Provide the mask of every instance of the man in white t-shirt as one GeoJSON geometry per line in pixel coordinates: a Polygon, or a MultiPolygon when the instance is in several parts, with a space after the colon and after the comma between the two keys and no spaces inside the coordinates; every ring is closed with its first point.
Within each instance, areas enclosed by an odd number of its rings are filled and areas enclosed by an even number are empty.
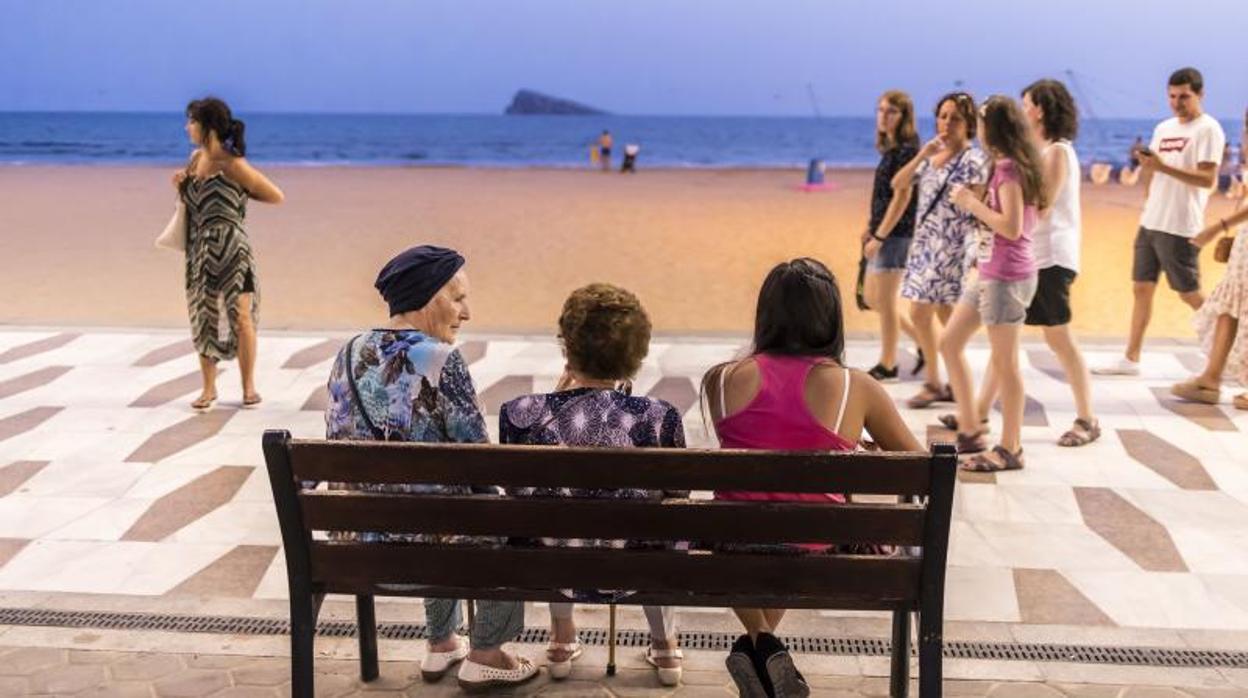
{"type": "Polygon", "coordinates": [[[1203,78],[1198,70],[1188,67],[1174,72],[1169,79],[1168,98],[1174,117],[1159,124],[1155,129],[1149,147],[1138,152],[1147,196],[1135,244],[1132,274],[1134,297],[1130,334],[1124,357],[1117,362],[1094,370],[1097,375],[1137,375],[1144,336],[1151,317],[1153,300],[1160,275],[1164,272],[1169,285],[1190,308],[1198,309],[1203,302],[1199,281],[1198,248],[1189,242],[1204,226],[1205,207],[1215,185],[1226,139],[1220,124],[1202,110],[1203,78]]]}

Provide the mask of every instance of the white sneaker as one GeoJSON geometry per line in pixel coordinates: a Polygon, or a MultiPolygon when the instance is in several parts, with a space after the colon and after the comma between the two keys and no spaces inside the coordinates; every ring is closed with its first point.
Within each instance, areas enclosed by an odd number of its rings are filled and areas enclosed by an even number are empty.
{"type": "Polygon", "coordinates": [[[1098,367],[1092,369],[1091,374],[1102,376],[1139,376],[1141,372],[1140,366],[1140,362],[1121,357],[1116,362],[1098,367]]]}
{"type": "Polygon", "coordinates": [[[492,667],[469,660],[463,661],[458,673],[458,682],[462,690],[469,692],[475,692],[497,687],[508,687],[517,685],[530,680],[538,674],[538,667],[527,658],[516,656],[517,666],[513,669],[504,669],[492,667]]]}
{"type": "Polygon", "coordinates": [[[460,643],[456,649],[445,652],[428,651],[420,666],[422,678],[425,682],[435,682],[441,679],[452,666],[464,660],[469,653],[469,643],[461,638],[460,643]]]}

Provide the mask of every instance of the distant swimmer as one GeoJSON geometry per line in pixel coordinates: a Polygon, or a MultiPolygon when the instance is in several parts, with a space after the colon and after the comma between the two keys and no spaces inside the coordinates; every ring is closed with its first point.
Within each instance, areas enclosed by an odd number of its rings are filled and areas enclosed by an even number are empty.
{"type": "Polygon", "coordinates": [[[613,138],[609,130],[604,129],[598,139],[599,165],[603,171],[608,171],[611,166],[611,156],[613,144],[613,138]]]}

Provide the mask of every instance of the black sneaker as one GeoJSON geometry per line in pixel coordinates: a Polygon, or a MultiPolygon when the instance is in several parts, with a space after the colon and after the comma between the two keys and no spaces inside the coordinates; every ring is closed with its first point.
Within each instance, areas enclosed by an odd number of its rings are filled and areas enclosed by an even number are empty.
{"type": "Polygon", "coordinates": [[[725,661],[727,669],[737,688],[741,698],[770,698],[773,694],[769,691],[770,683],[765,670],[761,672],[757,669],[757,661],[753,644],[748,635],[742,635],[733,643],[730,653],[725,661]],[[768,685],[763,685],[766,680],[768,685]]]}
{"type": "Polygon", "coordinates": [[[868,374],[878,382],[895,381],[898,379],[899,371],[896,365],[890,369],[885,367],[881,364],[877,364],[869,370],[868,374]]]}
{"type": "Polygon", "coordinates": [[[786,646],[770,633],[760,633],[755,644],[757,667],[761,667],[758,673],[769,677],[773,690],[772,694],[776,698],[805,698],[810,695],[810,687],[796,667],[786,646]]]}

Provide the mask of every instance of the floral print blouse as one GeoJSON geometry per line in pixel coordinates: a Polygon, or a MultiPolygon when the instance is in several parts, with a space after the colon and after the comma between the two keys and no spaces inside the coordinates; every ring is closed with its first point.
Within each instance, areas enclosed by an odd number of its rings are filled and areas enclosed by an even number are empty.
{"type": "MultiPolygon", "coordinates": [[[[330,402],[325,414],[327,440],[381,440],[434,443],[486,443],[489,435],[466,362],[456,348],[415,330],[380,329],[364,333],[338,351],[328,382],[330,402]],[[360,400],[355,399],[346,371],[352,370],[360,400]]],[[[470,485],[407,484],[397,485],[333,483],[330,488],[388,492],[464,495],[472,493],[470,485]]],[[[359,538],[366,541],[387,540],[446,543],[468,541],[462,537],[421,534],[387,535],[364,533],[359,538]]]]}

